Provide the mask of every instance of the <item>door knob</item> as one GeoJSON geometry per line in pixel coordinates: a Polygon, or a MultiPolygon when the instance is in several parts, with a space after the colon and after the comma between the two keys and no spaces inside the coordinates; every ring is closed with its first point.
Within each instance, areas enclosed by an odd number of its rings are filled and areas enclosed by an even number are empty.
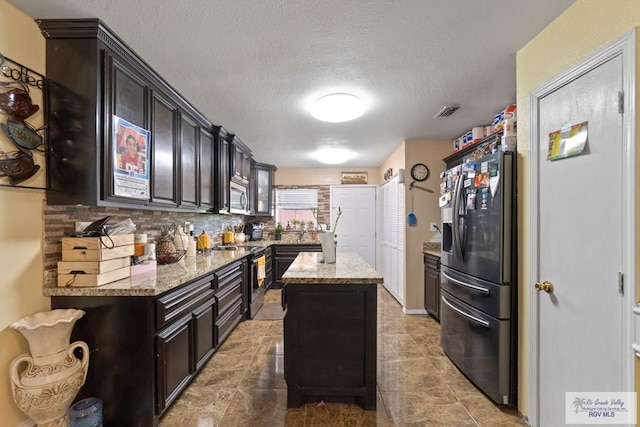
{"type": "Polygon", "coordinates": [[[548,293],[552,292],[554,287],[552,283],[548,281],[544,281],[544,282],[535,284],[535,289],[538,291],[544,291],[548,293]]]}

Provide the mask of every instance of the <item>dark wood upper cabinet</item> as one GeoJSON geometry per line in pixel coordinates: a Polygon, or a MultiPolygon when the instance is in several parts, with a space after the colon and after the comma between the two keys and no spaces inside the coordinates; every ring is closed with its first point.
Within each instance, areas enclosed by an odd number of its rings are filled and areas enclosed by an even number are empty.
{"type": "Polygon", "coordinates": [[[200,207],[208,210],[212,210],[214,206],[214,187],[215,179],[214,175],[215,171],[214,141],[212,133],[204,129],[200,128],[200,150],[199,159],[200,181],[200,196],[199,205],[200,207]]]}
{"type": "Polygon", "coordinates": [[[251,181],[252,182],[251,189],[253,204],[253,209],[254,215],[261,216],[273,216],[274,197],[273,190],[274,175],[277,168],[273,165],[256,162],[254,168],[251,181]]]}
{"type": "Polygon", "coordinates": [[[214,212],[219,213],[230,213],[230,181],[231,177],[230,168],[230,142],[228,132],[222,127],[214,127],[214,148],[215,154],[214,158],[215,168],[215,176],[216,180],[214,186],[214,212]]]}
{"type": "Polygon", "coordinates": [[[248,185],[251,172],[251,162],[252,158],[251,151],[247,145],[236,135],[230,135],[231,145],[231,180],[245,186],[248,185]]]}
{"type": "Polygon", "coordinates": [[[198,144],[200,131],[197,124],[187,115],[182,112],[180,121],[181,137],[180,142],[181,174],[181,178],[180,207],[198,208],[199,176],[198,166],[199,148],[198,144]]]}
{"type": "Polygon", "coordinates": [[[151,145],[151,172],[150,176],[151,196],[151,205],[177,207],[176,177],[177,173],[176,159],[174,155],[177,151],[176,146],[177,139],[176,135],[178,111],[176,106],[159,94],[154,92],[152,96],[151,145]]]}
{"type": "MultiPolygon", "coordinates": [[[[211,140],[212,123],[192,106],[107,27],[97,19],[75,19],[71,20],[36,20],[46,40],[46,67],[47,85],[45,111],[48,134],[47,148],[48,204],[137,207],[149,209],[209,211],[213,203],[211,164],[211,146],[200,147],[200,138],[211,140]],[[150,132],[149,143],[144,152],[148,174],[148,188],[135,195],[123,193],[114,183],[115,166],[122,147],[114,145],[114,117],[125,120],[131,124],[150,132]],[[202,155],[209,156],[206,161],[201,160],[202,155]]],[[[144,184],[137,180],[136,185],[144,184]]]]}
{"type": "MultiPolygon", "coordinates": [[[[149,120],[146,114],[148,107],[149,86],[140,75],[133,70],[128,68],[124,60],[115,54],[108,52],[104,52],[105,74],[105,91],[108,95],[104,98],[105,124],[105,135],[111,143],[103,145],[105,152],[103,164],[105,168],[102,181],[103,187],[102,191],[103,199],[116,202],[143,204],[148,201],[148,183],[146,190],[147,198],[139,197],[130,198],[117,192],[115,180],[116,169],[119,165],[114,146],[121,155],[127,150],[123,141],[118,141],[108,129],[113,129],[115,117],[122,119],[137,127],[148,129],[149,120]]],[[[148,156],[144,156],[144,162],[148,167],[148,156]]]]}

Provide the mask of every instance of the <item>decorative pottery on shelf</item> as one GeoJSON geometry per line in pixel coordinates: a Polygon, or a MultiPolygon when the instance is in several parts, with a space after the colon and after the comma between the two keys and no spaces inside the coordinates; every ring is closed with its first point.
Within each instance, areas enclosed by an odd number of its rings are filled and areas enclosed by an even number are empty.
{"type": "Polygon", "coordinates": [[[77,320],[85,314],[83,310],[71,309],[58,309],[27,316],[11,324],[10,327],[21,333],[28,341],[30,354],[23,354],[15,358],[10,365],[10,375],[13,397],[18,408],[36,422],[38,426],[55,427],[66,427],[68,410],[85,380],[88,368],[89,350],[86,343],[79,341],[69,344],[72,330],[77,320]],[[82,358],[78,359],[73,352],[80,347],[82,351],[82,358]],[[26,368],[20,372],[20,367],[26,364],[26,368]]]}

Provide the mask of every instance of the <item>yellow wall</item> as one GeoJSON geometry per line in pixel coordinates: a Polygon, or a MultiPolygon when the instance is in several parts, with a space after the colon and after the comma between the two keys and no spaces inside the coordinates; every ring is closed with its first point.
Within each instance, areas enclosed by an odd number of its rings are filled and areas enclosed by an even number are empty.
{"type": "Polygon", "coordinates": [[[529,204],[530,193],[529,168],[530,144],[529,140],[530,124],[529,97],[531,92],[610,42],[627,33],[640,24],[640,2],[636,0],[617,0],[613,1],[591,0],[579,0],[517,53],[518,148],[519,158],[518,168],[519,252],[519,293],[520,297],[519,312],[519,409],[523,414],[528,415],[529,358],[529,290],[532,285],[529,281],[530,268],[529,261],[529,233],[530,229],[529,204]]]}
{"type": "Polygon", "coordinates": [[[448,155],[452,154],[452,141],[405,141],[404,159],[405,177],[405,217],[411,210],[411,193],[408,189],[411,182],[410,169],[415,163],[425,163],[430,170],[430,174],[427,180],[415,184],[435,191],[430,193],[414,188],[414,207],[413,211],[418,221],[416,226],[405,225],[405,258],[406,262],[405,299],[405,307],[407,311],[418,310],[424,310],[424,270],[422,250],[424,242],[429,242],[437,232],[429,231],[431,221],[440,225],[440,211],[438,204],[440,175],[445,169],[445,165],[442,159],[448,155]]]}
{"type": "MultiPolygon", "coordinates": [[[[0,425],[5,426],[14,426],[29,418],[14,405],[8,372],[11,361],[19,354],[28,351],[27,341],[17,332],[8,328],[11,323],[24,316],[50,309],[49,298],[42,297],[43,267],[43,191],[0,187],[0,296],[0,404],[0,425]]],[[[5,0],[0,0],[0,53],[42,74],[45,72],[45,41],[33,19],[20,11],[5,0]]],[[[12,149],[4,135],[0,135],[0,146],[5,150],[12,149]]],[[[35,89],[31,94],[36,104],[43,108],[42,99],[35,89]]],[[[41,170],[35,179],[43,184],[45,173],[41,170]]],[[[37,123],[42,123],[42,117],[39,115],[29,119],[37,123]]]]}

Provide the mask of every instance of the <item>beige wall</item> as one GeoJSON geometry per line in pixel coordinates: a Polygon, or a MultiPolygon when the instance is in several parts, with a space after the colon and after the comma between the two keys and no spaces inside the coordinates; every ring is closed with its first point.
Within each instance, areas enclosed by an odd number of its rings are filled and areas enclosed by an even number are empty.
{"type": "Polygon", "coordinates": [[[579,0],[517,53],[518,148],[519,158],[518,168],[519,252],[519,293],[520,297],[519,312],[519,409],[523,414],[528,415],[529,357],[529,290],[532,285],[529,281],[530,268],[529,261],[530,188],[529,171],[530,143],[528,139],[530,130],[529,113],[529,99],[530,93],[554,77],[610,42],[627,33],[640,24],[640,2],[636,0],[617,0],[613,1],[591,0],[579,0]]]}
{"type": "Polygon", "coordinates": [[[368,184],[379,184],[381,175],[378,168],[347,168],[334,167],[330,168],[280,168],[275,171],[275,185],[336,185],[341,184],[341,172],[367,172],[368,176],[368,184]]]}
{"type": "Polygon", "coordinates": [[[379,174],[380,176],[380,183],[384,183],[384,178],[383,176],[385,171],[390,168],[392,169],[392,175],[396,175],[400,169],[405,169],[405,147],[406,143],[402,142],[381,165],[379,174]]]}
{"type": "MultiPolygon", "coordinates": [[[[27,341],[17,332],[8,328],[11,323],[26,315],[50,309],[49,299],[42,296],[43,266],[43,251],[42,247],[43,225],[42,209],[44,196],[44,191],[0,187],[0,296],[0,386],[0,425],[5,426],[14,426],[29,418],[14,405],[8,372],[11,360],[21,353],[28,351],[27,341]]],[[[32,18],[24,14],[5,0],[0,0],[0,53],[42,74],[45,68],[45,41],[32,18]]],[[[14,149],[4,135],[0,135],[0,145],[5,151],[14,149]]],[[[43,107],[41,95],[35,89],[31,94],[35,103],[43,107]]],[[[28,183],[44,184],[44,170],[28,183]]],[[[42,124],[42,116],[38,114],[28,120],[42,124]]]]}
{"type": "Polygon", "coordinates": [[[431,240],[437,232],[429,231],[431,221],[440,225],[440,211],[438,204],[440,175],[445,169],[445,163],[441,160],[448,155],[452,154],[452,140],[445,141],[408,141],[404,143],[405,194],[406,208],[405,217],[411,210],[411,191],[408,190],[411,179],[409,171],[415,163],[425,163],[431,172],[427,180],[415,184],[435,191],[430,193],[414,188],[414,212],[418,221],[416,226],[406,225],[405,253],[406,265],[405,296],[405,307],[407,311],[418,310],[424,310],[424,271],[422,249],[423,243],[431,240]]]}

